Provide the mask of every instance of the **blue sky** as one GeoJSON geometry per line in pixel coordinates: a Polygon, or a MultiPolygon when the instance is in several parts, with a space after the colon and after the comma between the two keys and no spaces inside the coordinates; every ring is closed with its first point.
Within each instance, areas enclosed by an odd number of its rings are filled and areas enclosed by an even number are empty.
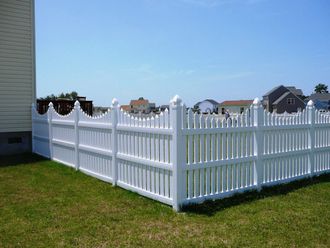
{"type": "Polygon", "coordinates": [[[175,94],[179,94],[188,107],[201,99],[212,98],[218,101],[238,99],[251,99],[262,96],[265,92],[280,84],[297,86],[303,90],[306,95],[312,92],[316,83],[330,84],[330,0],[93,0],[36,0],[36,28],[37,92],[38,97],[75,90],[93,100],[96,105],[110,106],[112,97],[118,98],[120,104],[127,104],[129,100],[143,96],[158,104],[166,104],[175,94]]]}

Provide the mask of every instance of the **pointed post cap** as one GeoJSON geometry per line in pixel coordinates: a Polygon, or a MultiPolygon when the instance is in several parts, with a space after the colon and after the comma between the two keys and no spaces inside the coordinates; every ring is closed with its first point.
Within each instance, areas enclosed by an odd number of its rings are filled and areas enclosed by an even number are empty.
{"type": "Polygon", "coordinates": [[[114,107],[118,107],[119,103],[119,101],[115,98],[113,98],[112,103],[113,108],[114,107]]]}
{"type": "Polygon", "coordinates": [[[307,106],[311,107],[314,106],[314,102],[311,100],[309,100],[307,104],[307,106]]]}
{"type": "Polygon", "coordinates": [[[53,107],[53,103],[51,102],[47,105],[52,108],[53,107]]]}
{"type": "Polygon", "coordinates": [[[80,107],[80,103],[77,99],[74,104],[75,109],[76,108],[80,107]]]}
{"type": "Polygon", "coordinates": [[[170,104],[176,106],[180,105],[182,103],[182,99],[177,95],[176,95],[171,99],[170,104]]]}
{"type": "Polygon", "coordinates": [[[256,97],[253,102],[253,105],[257,105],[257,106],[261,105],[261,101],[260,100],[258,97],[256,97]]]}

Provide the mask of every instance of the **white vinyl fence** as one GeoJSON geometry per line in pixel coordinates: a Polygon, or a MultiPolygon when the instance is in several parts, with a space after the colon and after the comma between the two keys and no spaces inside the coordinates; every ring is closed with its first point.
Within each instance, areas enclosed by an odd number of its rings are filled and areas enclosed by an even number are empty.
{"type": "Polygon", "coordinates": [[[198,114],[187,111],[180,98],[176,96],[171,100],[170,109],[152,118],[136,118],[122,111],[116,99],[107,113],[98,117],[89,117],[81,109],[77,101],[74,110],[66,116],[59,115],[50,103],[48,112],[40,116],[33,106],[33,152],[70,166],[92,176],[172,206],[176,210],[187,204],[202,202],[208,199],[216,199],[253,189],[259,189],[263,186],[278,184],[330,171],[330,117],[315,110],[311,100],[305,110],[295,115],[276,115],[264,111],[259,100],[255,99],[253,105],[244,113],[236,118],[225,120],[221,120],[215,116],[198,114]]]}

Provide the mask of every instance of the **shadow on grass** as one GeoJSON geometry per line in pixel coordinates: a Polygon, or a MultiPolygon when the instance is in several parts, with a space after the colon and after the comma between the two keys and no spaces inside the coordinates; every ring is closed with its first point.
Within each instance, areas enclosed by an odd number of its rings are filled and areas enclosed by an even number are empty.
{"type": "Polygon", "coordinates": [[[223,199],[212,201],[207,201],[201,204],[197,204],[185,206],[182,210],[183,212],[190,213],[198,214],[208,216],[212,216],[218,212],[226,209],[235,206],[251,202],[268,197],[280,195],[284,195],[288,193],[292,192],[301,188],[316,184],[326,182],[330,182],[330,174],[328,173],[316,177],[304,179],[292,182],[285,184],[275,186],[263,188],[259,193],[256,190],[240,194],[237,194],[231,197],[223,199]]]}
{"type": "Polygon", "coordinates": [[[25,154],[20,154],[5,156],[0,156],[0,169],[4,167],[15,166],[19,165],[28,164],[34,163],[47,160],[47,159],[35,154],[29,153],[23,153],[25,154]]]}

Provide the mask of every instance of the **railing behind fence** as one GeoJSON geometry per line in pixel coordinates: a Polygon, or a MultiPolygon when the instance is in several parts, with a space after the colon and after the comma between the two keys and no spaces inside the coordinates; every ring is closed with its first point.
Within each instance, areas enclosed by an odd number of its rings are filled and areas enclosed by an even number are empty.
{"type": "Polygon", "coordinates": [[[80,108],[77,101],[74,110],[66,116],[58,115],[50,103],[48,112],[43,115],[38,114],[33,106],[33,152],[75,168],[87,174],[164,203],[171,205],[178,211],[183,205],[221,198],[252,189],[259,189],[264,186],[282,183],[330,171],[330,116],[316,111],[311,100],[305,110],[294,115],[281,115],[265,112],[258,98],[245,113],[226,120],[213,115],[206,115],[194,113],[183,105],[180,98],[176,96],[170,103],[170,109],[150,118],[140,118],[132,116],[120,110],[117,99],[113,99],[113,104],[107,113],[98,117],[87,116],[80,108]]]}

